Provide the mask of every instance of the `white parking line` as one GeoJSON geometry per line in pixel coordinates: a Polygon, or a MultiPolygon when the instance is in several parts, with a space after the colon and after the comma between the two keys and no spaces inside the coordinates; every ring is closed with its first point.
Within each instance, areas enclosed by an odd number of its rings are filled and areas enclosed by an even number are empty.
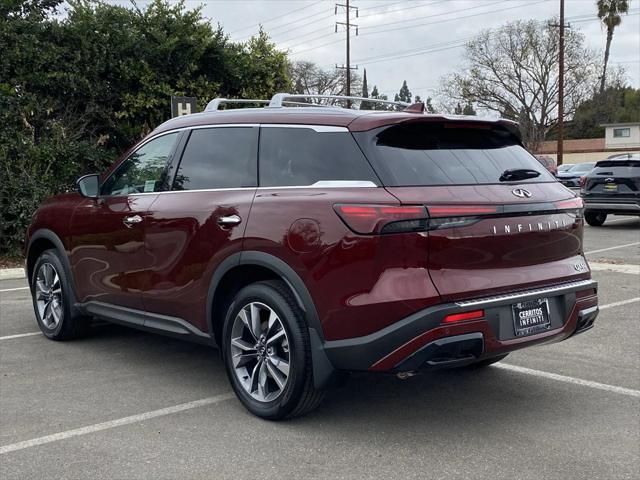
{"type": "Polygon", "coordinates": [[[589,262],[589,266],[592,271],[609,271],[626,274],[631,274],[640,275],[640,265],[628,264],[615,264],[607,263],[589,262]]]}
{"type": "Polygon", "coordinates": [[[584,252],[585,255],[599,253],[612,250],[628,247],[638,245],[640,245],[640,242],[634,242],[632,243],[626,244],[600,249],[584,252]]]}
{"type": "Polygon", "coordinates": [[[176,405],[126,417],[53,434],[11,444],[0,446],[0,454],[4,454],[62,440],[118,427],[148,420],[153,418],[170,415],[188,410],[218,403],[234,398],[234,394],[228,393],[176,405]]]}
{"type": "Polygon", "coordinates": [[[0,340],[6,340],[31,336],[39,335],[42,333],[38,331],[39,332],[31,332],[6,336],[0,336],[0,340]]]}
{"type": "Polygon", "coordinates": [[[0,290],[0,293],[5,292],[17,291],[22,290],[27,290],[30,288],[28,287],[16,287],[18,288],[14,288],[4,289],[0,290]]]}
{"type": "Polygon", "coordinates": [[[515,372],[567,383],[588,387],[600,390],[616,393],[633,397],[640,398],[640,390],[636,390],[597,382],[557,374],[549,372],[531,369],[510,364],[504,364],[498,363],[493,366],[503,369],[515,372]]]}
{"type": "Polygon", "coordinates": [[[638,302],[640,301],[640,297],[637,297],[629,299],[599,306],[599,309],[602,310],[628,304],[638,302]]]}

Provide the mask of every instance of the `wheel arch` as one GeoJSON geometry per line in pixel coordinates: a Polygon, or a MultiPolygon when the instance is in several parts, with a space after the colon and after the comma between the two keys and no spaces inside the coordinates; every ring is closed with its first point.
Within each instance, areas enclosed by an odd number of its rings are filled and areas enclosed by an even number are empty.
{"type": "Polygon", "coordinates": [[[324,349],[324,337],[319,317],[311,296],[306,286],[300,277],[289,265],[279,258],[265,252],[253,251],[243,251],[230,256],[219,265],[212,278],[207,296],[207,320],[210,334],[220,346],[221,332],[225,315],[231,298],[241,288],[256,281],[271,279],[279,279],[286,283],[304,314],[307,321],[311,345],[314,385],[316,389],[324,389],[340,383],[343,379],[328,358],[324,349]]]}
{"type": "Polygon", "coordinates": [[[38,258],[45,250],[54,249],[58,251],[62,262],[66,270],[67,275],[71,275],[70,263],[62,240],[52,231],[48,229],[39,229],[31,235],[26,251],[26,274],[29,284],[33,273],[33,269],[38,258]]]}
{"type": "Polygon", "coordinates": [[[304,283],[297,273],[287,264],[282,260],[268,253],[256,251],[243,251],[232,255],[227,258],[217,267],[210,284],[207,296],[207,319],[209,331],[218,342],[221,323],[224,319],[220,314],[225,315],[219,310],[228,305],[223,299],[246,285],[258,281],[272,279],[278,279],[284,281],[290,289],[300,307],[304,313],[309,327],[315,329],[323,341],[323,336],[318,314],[310,294],[304,283]]]}

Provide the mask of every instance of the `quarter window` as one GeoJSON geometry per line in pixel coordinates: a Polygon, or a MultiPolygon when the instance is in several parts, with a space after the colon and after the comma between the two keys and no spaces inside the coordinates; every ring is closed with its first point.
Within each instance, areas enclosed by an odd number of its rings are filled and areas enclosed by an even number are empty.
{"type": "Polygon", "coordinates": [[[260,134],[260,186],[268,187],[275,186],[308,186],[320,181],[370,181],[377,185],[379,182],[374,172],[349,132],[318,132],[310,128],[272,127],[262,127],[260,134]]]}
{"type": "Polygon", "coordinates": [[[179,134],[177,132],[162,136],[150,141],[137,150],[121,163],[109,178],[104,183],[101,190],[102,195],[126,195],[140,193],[158,192],[164,189],[168,163],[175,149],[179,134]]]}
{"type": "Polygon", "coordinates": [[[616,138],[626,138],[630,137],[630,128],[614,128],[613,131],[613,136],[616,138]]]}
{"type": "Polygon", "coordinates": [[[221,127],[192,130],[173,183],[173,190],[190,190],[224,188],[235,188],[256,186],[257,180],[257,135],[258,129],[254,127],[221,127]]]}

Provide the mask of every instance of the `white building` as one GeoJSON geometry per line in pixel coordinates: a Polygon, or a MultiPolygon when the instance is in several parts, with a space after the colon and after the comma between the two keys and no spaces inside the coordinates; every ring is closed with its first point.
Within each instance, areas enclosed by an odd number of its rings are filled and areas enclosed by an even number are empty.
{"type": "Polygon", "coordinates": [[[605,127],[605,149],[636,149],[640,148],[640,122],[634,123],[604,124],[601,127],[605,127]]]}

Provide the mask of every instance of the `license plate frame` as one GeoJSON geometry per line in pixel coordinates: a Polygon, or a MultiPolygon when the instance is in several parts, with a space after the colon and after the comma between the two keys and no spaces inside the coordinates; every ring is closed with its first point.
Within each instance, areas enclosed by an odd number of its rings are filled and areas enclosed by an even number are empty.
{"type": "Polygon", "coordinates": [[[614,183],[608,182],[610,183],[605,183],[603,187],[603,191],[609,193],[613,193],[618,191],[618,185],[615,183],[614,183]]]}
{"type": "Polygon", "coordinates": [[[515,337],[523,337],[547,331],[551,329],[551,319],[548,298],[541,298],[517,303],[512,305],[512,312],[515,337]]]}

